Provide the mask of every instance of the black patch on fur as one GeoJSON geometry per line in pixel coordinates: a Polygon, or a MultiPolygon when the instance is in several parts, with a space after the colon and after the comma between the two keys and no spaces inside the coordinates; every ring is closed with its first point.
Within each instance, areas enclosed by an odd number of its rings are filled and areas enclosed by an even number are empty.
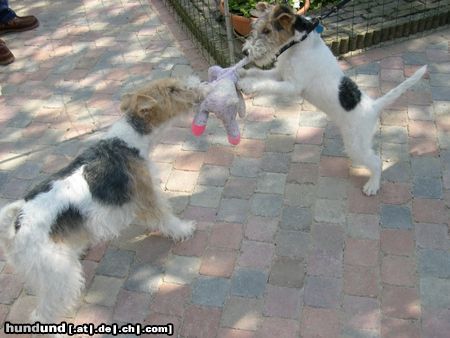
{"type": "Polygon", "coordinates": [[[69,205],[68,208],[58,214],[55,221],[52,225],[50,229],[50,236],[64,237],[66,235],[79,231],[82,226],[84,221],[84,216],[80,213],[79,209],[72,205],[69,205]]]}
{"type": "Polygon", "coordinates": [[[314,29],[314,25],[311,21],[306,19],[302,16],[300,15],[296,15],[296,19],[293,26],[294,28],[294,30],[301,32],[310,32],[314,29]]]}
{"type": "Polygon", "coordinates": [[[21,223],[22,217],[23,216],[22,211],[20,211],[17,216],[14,223],[15,232],[17,233],[21,227],[21,223]]]}
{"type": "Polygon", "coordinates": [[[361,93],[357,85],[348,77],[344,76],[341,80],[339,87],[339,100],[342,107],[347,111],[351,111],[357,106],[361,99],[361,93]]]}
{"type": "Polygon", "coordinates": [[[152,126],[150,125],[140,117],[134,115],[132,116],[128,115],[127,118],[127,122],[132,126],[135,131],[141,135],[146,135],[151,133],[152,131],[152,126]]]}
{"type": "Polygon", "coordinates": [[[99,141],[98,143],[88,148],[78,156],[66,167],[62,169],[34,188],[26,195],[25,200],[27,201],[34,198],[39,194],[50,191],[53,181],[62,179],[68,176],[84,164],[84,176],[89,186],[93,198],[104,204],[114,205],[118,206],[130,201],[132,192],[131,181],[129,173],[129,161],[132,159],[141,159],[138,149],[134,148],[128,147],[126,143],[118,138],[112,138],[99,141]]]}

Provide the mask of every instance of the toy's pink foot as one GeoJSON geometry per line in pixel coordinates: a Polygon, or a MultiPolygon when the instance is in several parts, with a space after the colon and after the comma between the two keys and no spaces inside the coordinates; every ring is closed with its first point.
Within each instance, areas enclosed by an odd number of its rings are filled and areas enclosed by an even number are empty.
{"type": "Polygon", "coordinates": [[[191,132],[192,130],[193,135],[197,136],[197,137],[203,134],[206,128],[206,125],[197,125],[193,123],[192,122],[191,128],[191,132]]]}
{"type": "Polygon", "coordinates": [[[239,134],[237,137],[233,137],[229,135],[228,136],[228,140],[230,144],[235,145],[239,144],[240,142],[240,140],[241,138],[239,134]]]}

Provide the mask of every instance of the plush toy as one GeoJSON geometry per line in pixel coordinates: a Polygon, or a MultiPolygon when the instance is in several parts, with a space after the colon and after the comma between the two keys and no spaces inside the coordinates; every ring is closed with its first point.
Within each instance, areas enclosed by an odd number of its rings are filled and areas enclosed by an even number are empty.
{"type": "Polygon", "coordinates": [[[238,113],[241,118],[245,117],[245,102],[241,92],[235,87],[239,77],[237,71],[249,62],[246,58],[230,68],[223,68],[219,66],[213,66],[208,69],[208,81],[206,88],[207,93],[205,98],[201,103],[192,123],[191,132],[196,136],[202,135],[206,128],[209,113],[212,112],[221,120],[226,130],[228,137],[229,144],[236,145],[240,143],[240,135],[239,126],[236,120],[236,116],[238,113]]]}

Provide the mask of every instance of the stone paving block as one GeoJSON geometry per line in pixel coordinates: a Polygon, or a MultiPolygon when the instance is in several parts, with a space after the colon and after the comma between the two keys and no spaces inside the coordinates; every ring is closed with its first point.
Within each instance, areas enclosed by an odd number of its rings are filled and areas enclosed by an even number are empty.
{"type": "Polygon", "coordinates": [[[170,176],[166,185],[167,189],[174,191],[189,192],[193,192],[199,173],[195,171],[172,170],[170,176]]]}
{"type": "Polygon", "coordinates": [[[236,270],[231,280],[231,294],[237,296],[249,298],[261,298],[265,290],[266,284],[268,278],[266,273],[260,270],[253,269],[247,268],[241,268],[236,270]]]}
{"type": "Polygon", "coordinates": [[[376,297],[379,293],[379,275],[378,268],[373,268],[360,266],[344,265],[344,281],[343,286],[345,294],[358,296],[371,297],[376,297]]]}
{"type": "Polygon", "coordinates": [[[127,276],[132,262],[134,258],[134,252],[124,250],[109,248],[106,252],[103,258],[99,264],[97,268],[97,274],[106,276],[122,278],[127,276]]]}
{"type": "Polygon", "coordinates": [[[259,121],[246,121],[242,135],[242,136],[249,139],[257,139],[262,140],[266,139],[269,132],[271,128],[271,124],[270,123],[266,123],[259,121]]]}
{"type": "Polygon", "coordinates": [[[340,303],[340,295],[342,291],[342,279],[330,278],[322,277],[308,276],[306,279],[304,293],[304,301],[306,305],[314,307],[327,308],[338,308],[340,303]]]}
{"type": "Polygon", "coordinates": [[[244,177],[257,178],[260,170],[259,168],[261,160],[260,159],[246,158],[242,158],[236,157],[233,162],[231,169],[231,175],[239,177],[244,177]]]}
{"type": "Polygon", "coordinates": [[[316,192],[316,185],[308,183],[306,184],[288,183],[285,188],[284,199],[285,197],[284,203],[290,206],[306,207],[310,207],[314,203],[314,199],[316,192]]]}
{"type": "Polygon", "coordinates": [[[292,156],[292,161],[294,162],[317,163],[320,161],[321,147],[317,145],[303,144],[295,144],[294,150],[292,156]]]}
{"type": "Polygon", "coordinates": [[[414,238],[414,232],[409,230],[385,229],[381,231],[380,246],[382,251],[389,254],[411,256],[414,254],[415,247],[414,238]]]}
{"type": "Polygon", "coordinates": [[[307,259],[307,272],[309,276],[321,276],[326,277],[341,278],[343,275],[343,262],[341,257],[337,257],[324,253],[320,252],[320,249],[319,249],[309,255],[307,259]]]}
{"type": "Polygon", "coordinates": [[[302,110],[300,113],[300,118],[299,123],[301,127],[309,127],[322,128],[326,127],[327,123],[327,117],[324,113],[315,111],[310,111],[302,110]]]}
{"type": "Polygon", "coordinates": [[[290,288],[267,285],[264,312],[265,316],[286,318],[297,319],[299,315],[301,307],[302,301],[302,291],[298,289],[294,288],[290,288]]]}
{"type": "Polygon", "coordinates": [[[280,216],[283,202],[283,198],[281,195],[273,194],[267,194],[255,193],[252,199],[251,204],[251,211],[254,216],[272,217],[280,216]]]}
{"type": "Polygon", "coordinates": [[[261,326],[256,333],[258,337],[264,338],[279,337],[295,337],[297,334],[299,328],[299,324],[297,320],[288,319],[272,317],[266,319],[262,322],[261,326]]]}
{"type": "Polygon", "coordinates": [[[319,172],[320,176],[335,177],[348,178],[349,169],[349,160],[343,157],[321,156],[319,168],[319,172]]]}
{"type": "Polygon", "coordinates": [[[411,166],[409,162],[397,162],[397,163],[388,166],[388,167],[383,169],[382,176],[383,179],[392,182],[408,182],[412,174],[411,166]]]}
{"type": "Polygon", "coordinates": [[[325,199],[345,199],[347,195],[347,184],[346,180],[340,178],[330,177],[319,177],[318,182],[317,193],[317,197],[325,199]]]}
{"type": "Polygon", "coordinates": [[[224,304],[229,292],[230,288],[230,280],[225,278],[209,277],[200,277],[193,281],[192,288],[192,303],[199,305],[217,307],[223,307],[224,304]]]}
{"type": "Polygon", "coordinates": [[[262,319],[263,299],[252,299],[232,296],[227,302],[224,309],[221,321],[221,326],[244,330],[255,331],[260,325],[262,319]]]}
{"type": "Polygon", "coordinates": [[[278,135],[269,135],[266,141],[266,151],[269,152],[288,153],[294,150],[294,146],[295,140],[292,136],[278,135]]]}
{"type": "Polygon", "coordinates": [[[289,169],[290,158],[290,154],[286,153],[269,152],[265,152],[261,159],[261,166],[260,166],[262,170],[267,172],[282,173],[287,173],[289,169]]]}
{"type": "MultiPolygon", "coordinates": [[[[17,299],[9,308],[9,312],[6,317],[6,320],[12,323],[28,323],[32,310],[37,307],[38,301],[37,297],[31,296],[22,296],[17,299]]],[[[4,325],[2,322],[2,326],[4,325]]]]}
{"type": "Polygon", "coordinates": [[[202,259],[200,268],[199,272],[203,275],[213,276],[220,277],[230,277],[232,274],[237,256],[237,251],[223,248],[207,248],[202,259]]]}
{"type": "Polygon", "coordinates": [[[422,329],[423,337],[428,337],[445,338],[448,333],[450,329],[450,309],[428,309],[424,312],[422,322],[422,329]]]}
{"type": "Polygon", "coordinates": [[[450,253],[446,251],[425,249],[418,252],[419,262],[419,269],[420,275],[424,277],[428,276],[440,278],[450,279],[450,253]]]}
{"type": "Polygon", "coordinates": [[[309,252],[311,244],[311,237],[309,233],[298,231],[279,230],[275,237],[276,254],[280,256],[284,256],[292,258],[306,258],[309,252]]]}
{"type": "Polygon", "coordinates": [[[0,304],[12,304],[19,295],[23,286],[23,282],[19,278],[17,275],[9,274],[0,274],[0,304]]]}
{"type": "Polygon", "coordinates": [[[413,188],[413,192],[415,196],[425,198],[433,198],[438,199],[442,198],[442,192],[443,188],[442,186],[442,182],[440,178],[418,177],[414,177],[413,188]]]}
{"type": "Polygon", "coordinates": [[[305,261],[302,259],[293,259],[286,257],[277,257],[273,262],[270,272],[269,279],[269,283],[273,285],[295,288],[302,288],[305,276],[305,261]]]}
{"type": "Polygon", "coordinates": [[[119,293],[117,299],[117,303],[113,314],[113,318],[115,321],[128,322],[143,322],[146,316],[150,306],[151,300],[151,296],[148,294],[140,293],[124,290],[122,289],[119,293]]]}
{"type": "Polygon", "coordinates": [[[409,184],[404,183],[400,183],[384,182],[381,187],[381,192],[380,190],[381,197],[381,201],[386,204],[404,204],[410,201],[412,196],[411,195],[411,189],[409,184]]]}
{"type": "Polygon", "coordinates": [[[346,320],[346,324],[347,328],[358,330],[378,330],[380,326],[381,315],[378,301],[375,299],[367,297],[344,296],[343,303],[344,316],[346,320]]]}
{"type": "Polygon", "coordinates": [[[301,324],[300,331],[303,337],[338,337],[340,333],[341,326],[337,310],[331,309],[316,308],[307,306],[303,308],[301,319],[301,324]]]}
{"type": "Polygon", "coordinates": [[[450,301],[449,297],[443,297],[443,295],[448,295],[450,291],[450,281],[446,279],[440,279],[433,277],[420,277],[420,293],[421,303],[422,307],[428,308],[427,307],[436,309],[437,308],[446,309],[450,308],[450,301]]]}
{"type": "Polygon", "coordinates": [[[245,238],[250,240],[266,242],[272,242],[275,234],[278,228],[278,221],[276,218],[272,218],[256,216],[250,216],[245,227],[245,238]]]}
{"type": "Polygon", "coordinates": [[[263,269],[267,267],[270,267],[273,255],[274,255],[274,245],[271,243],[264,243],[253,241],[247,241],[243,240],[241,248],[241,252],[237,261],[237,264],[242,267],[246,267],[259,269],[263,269]]]}
{"type": "Polygon", "coordinates": [[[312,214],[311,209],[307,208],[289,207],[285,207],[282,213],[282,217],[280,225],[281,228],[287,230],[297,230],[309,232],[312,222],[312,214]]]}
{"type": "Polygon", "coordinates": [[[227,181],[224,187],[223,193],[223,197],[228,198],[234,198],[249,199],[252,195],[256,189],[257,183],[257,178],[234,177],[230,177],[227,181]]]}
{"type": "Polygon", "coordinates": [[[114,306],[116,302],[120,289],[123,283],[123,279],[98,275],[96,275],[85,297],[85,302],[92,304],[101,305],[109,307],[114,306]]]}
{"type": "Polygon", "coordinates": [[[357,239],[348,238],[345,243],[344,262],[346,264],[363,266],[370,267],[374,267],[378,265],[379,247],[379,243],[377,240],[357,239]]]}
{"type": "Polygon", "coordinates": [[[223,190],[224,189],[220,187],[208,186],[197,185],[192,194],[190,198],[190,204],[196,206],[206,207],[211,208],[216,208],[219,206],[223,190]]]}
{"type": "Polygon", "coordinates": [[[218,334],[217,338],[255,338],[256,336],[254,331],[243,330],[230,328],[219,328],[218,334]]]}
{"type": "Polygon", "coordinates": [[[441,164],[438,158],[430,157],[420,157],[411,159],[411,164],[413,175],[423,177],[439,177],[442,175],[441,170],[441,164]]]}
{"type": "Polygon", "coordinates": [[[354,238],[371,239],[376,240],[380,238],[379,219],[379,215],[361,214],[351,214],[351,213],[347,215],[347,228],[346,230],[347,234],[354,238]]]}
{"type": "Polygon", "coordinates": [[[223,187],[228,179],[229,173],[229,169],[225,167],[209,165],[204,165],[201,170],[199,175],[198,184],[202,185],[211,186],[223,187]]]}
{"type": "Polygon", "coordinates": [[[408,144],[404,143],[403,144],[397,143],[393,143],[383,142],[381,145],[381,158],[385,161],[401,161],[401,162],[405,161],[409,161],[410,158],[409,153],[409,149],[408,144]]]}
{"type": "Polygon", "coordinates": [[[225,223],[218,223],[214,224],[211,230],[209,245],[215,247],[227,248],[236,250],[240,248],[243,235],[243,227],[241,224],[225,223]]]}
{"type": "Polygon", "coordinates": [[[177,243],[173,246],[172,251],[174,254],[182,256],[196,256],[198,257],[202,255],[208,243],[208,239],[209,235],[207,231],[195,231],[192,237],[187,240],[177,243]]]}
{"type": "Polygon", "coordinates": [[[383,282],[393,285],[404,286],[414,286],[415,284],[416,265],[414,259],[409,257],[391,255],[387,255],[382,258],[381,267],[381,278],[383,282]]]}
{"type": "Polygon", "coordinates": [[[449,247],[450,241],[449,243],[448,229],[447,225],[441,224],[426,224],[420,223],[415,225],[415,237],[417,246],[421,248],[432,249],[438,249],[447,250],[449,247]]]}
{"type": "Polygon", "coordinates": [[[324,138],[322,151],[321,154],[322,156],[339,157],[344,157],[346,156],[345,149],[343,142],[341,138],[324,138]]]}
{"type": "Polygon", "coordinates": [[[410,288],[393,286],[383,285],[381,309],[385,316],[403,319],[419,319],[421,315],[421,307],[419,295],[419,290],[415,288],[410,288]]]}
{"type": "Polygon", "coordinates": [[[286,174],[276,173],[262,173],[259,177],[257,183],[256,192],[265,193],[283,194],[285,189],[286,174]]]}
{"type": "Polygon", "coordinates": [[[164,282],[183,284],[187,284],[191,283],[198,273],[200,266],[200,258],[194,257],[177,256],[173,255],[174,256],[170,257],[166,264],[166,268],[164,278],[164,282]]]}
{"type": "Polygon", "coordinates": [[[312,242],[314,245],[314,251],[328,255],[331,255],[337,257],[342,257],[344,245],[345,234],[342,226],[331,224],[314,224],[312,228],[312,242]]]}
{"type": "Polygon", "coordinates": [[[191,290],[190,286],[186,285],[175,284],[169,283],[162,283],[159,288],[159,289],[155,295],[151,305],[151,310],[155,312],[164,314],[168,315],[179,316],[183,316],[184,311],[185,307],[184,305],[188,303],[191,298],[191,290]]]}
{"type": "Polygon", "coordinates": [[[129,275],[124,284],[123,287],[128,290],[143,293],[154,293],[158,288],[161,282],[164,275],[162,268],[148,263],[137,263],[132,266],[129,275]]]}
{"type": "Polygon", "coordinates": [[[412,229],[411,212],[409,208],[403,206],[389,205],[381,205],[381,223],[383,227],[387,228],[408,229],[412,229]]]}
{"type": "Polygon", "coordinates": [[[188,337],[196,337],[201,338],[216,337],[220,322],[221,310],[209,307],[203,307],[195,305],[190,305],[186,310],[184,318],[183,325],[181,331],[181,336],[188,337]]]}
{"type": "Polygon", "coordinates": [[[221,200],[218,213],[217,214],[217,219],[221,221],[230,222],[244,223],[248,216],[248,212],[250,208],[250,203],[248,200],[233,198],[225,198],[221,200]]]}
{"type": "Polygon", "coordinates": [[[345,217],[346,211],[346,201],[339,200],[317,199],[315,206],[314,219],[318,222],[336,223],[343,224],[347,218],[345,217]]]}
{"type": "Polygon", "coordinates": [[[390,338],[400,337],[403,338],[420,338],[420,329],[418,323],[407,320],[392,318],[383,318],[381,321],[381,334],[383,337],[390,338]]]}
{"type": "Polygon", "coordinates": [[[415,221],[422,223],[432,223],[439,224],[448,223],[448,211],[445,204],[442,200],[433,199],[429,199],[415,198],[413,201],[412,213],[415,221]]]}

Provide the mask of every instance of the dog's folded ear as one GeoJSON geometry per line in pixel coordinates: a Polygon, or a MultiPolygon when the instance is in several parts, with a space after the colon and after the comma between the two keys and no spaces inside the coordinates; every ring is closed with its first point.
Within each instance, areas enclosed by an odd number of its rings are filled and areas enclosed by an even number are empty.
{"type": "Polygon", "coordinates": [[[151,112],[152,108],[156,106],[157,102],[153,97],[147,95],[137,94],[125,94],[122,98],[120,109],[124,112],[129,112],[134,113],[141,117],[145,117],[151,112]]]}
{"type": "Polygon", "coordinates": [[[275,27],[278,31],[283,29],[289,32],[293,30],[293,26],[295,21],[295,15],[291,13],[289,13],[283,12],[275,18],[274,23],[275,23],[275,27]]]}

